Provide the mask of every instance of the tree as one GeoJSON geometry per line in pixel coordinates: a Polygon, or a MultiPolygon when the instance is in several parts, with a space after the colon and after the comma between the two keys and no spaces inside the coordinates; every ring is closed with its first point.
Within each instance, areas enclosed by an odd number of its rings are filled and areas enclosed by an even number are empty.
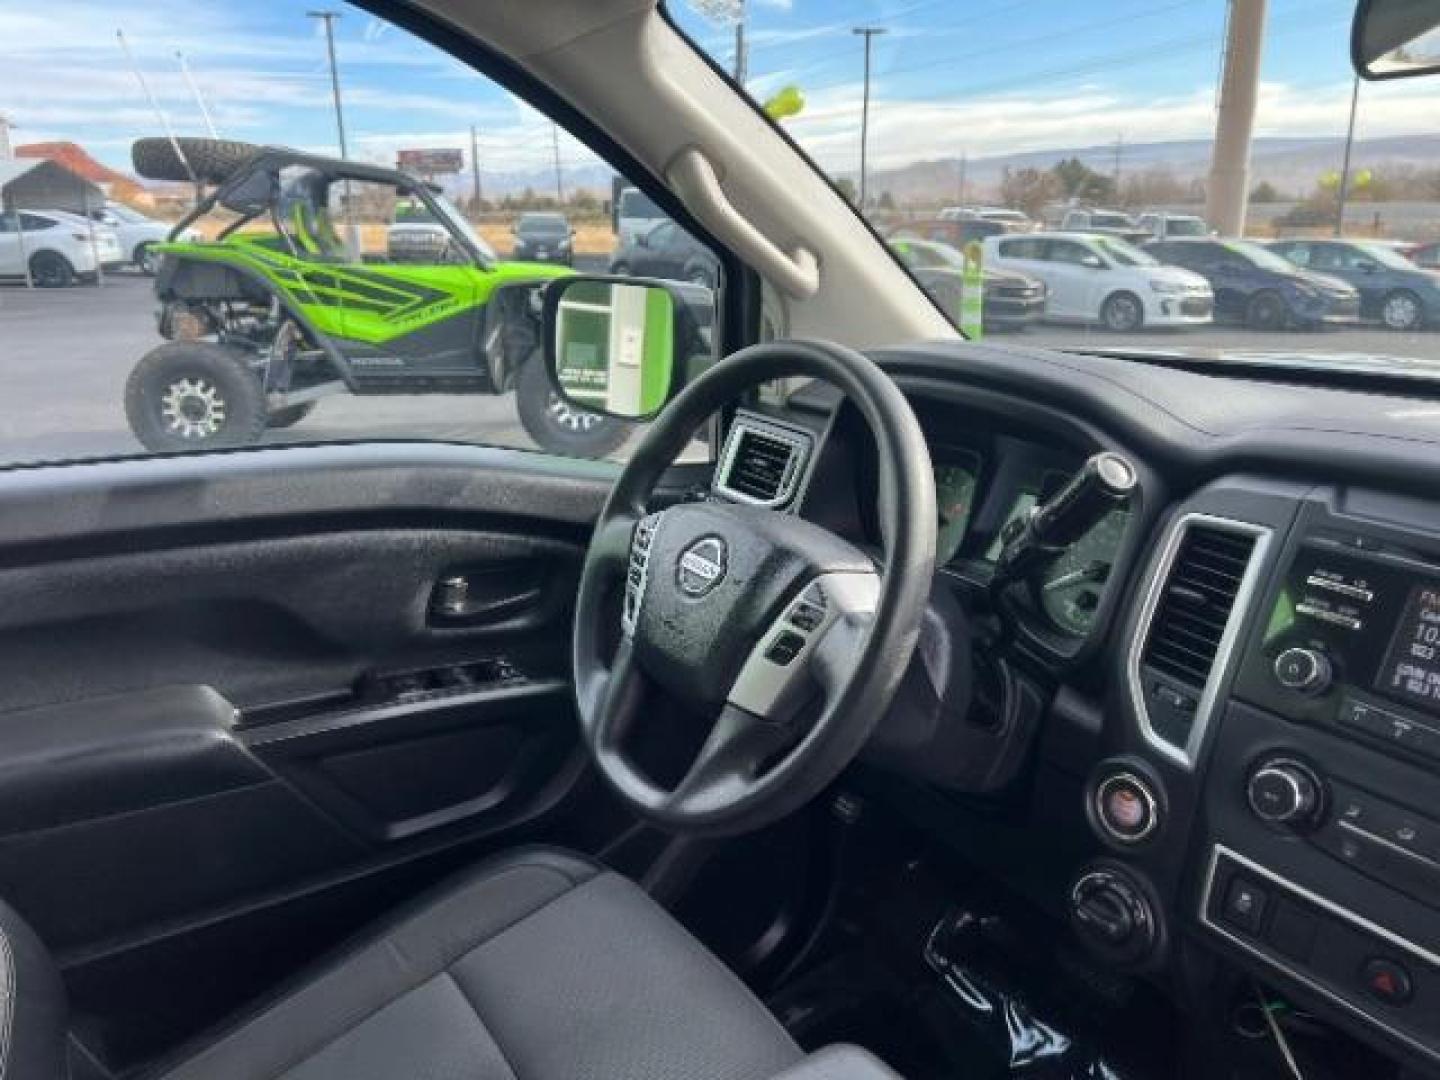
{"type": "Polygon", "coordinates": [[[1282,201],[1282,195],[1276,187],[1268,181],[1261,181],[1250,193],[1251,201],[1262,204],[1267,203],[1273,203],[1282,201]]]}
{"type": "Polygon", "coordinates": [[[1029,167],[1014,169],[1007,166],[1003,171],[1000,183],[1000,199],[1005,206],[1020,210],[1034,218],[1040,217],[1046,205],[1056,199],[1062,190],[1057,177],[1052,173],[1029,167]]]}
{"type": "Polygon", "coordinates": [[[858,200],[858,192],[854,181],[847,177],[836,177],[834,181],[835,186],[846,200],[852,204],[856,204],[858,200]]]}
{"type": "Polygon", "coordinates": [[[887,211],[891,211],[896,209],[895,199],[890,191],[886,190],[881,192],[876,205],[877,209],[887,211]]]}
{"type": "Polygon", "coordinates": [[[1158,165],[1127,176],[1124,186],[1123,201],[1126,206],[1155,206],[1186,202],[1187,190],[1185,184],[1178,179],[1170,168],[1158,165]]]}
{"type": "Polygon", "coordinates": [[[1059,183],[1063,197],[1089,203],[1114,202],[1116,194],[1113,178],[1100,173],[1086,165],[1075,156],[1058,162],[1051,170],[1059,183]]]}

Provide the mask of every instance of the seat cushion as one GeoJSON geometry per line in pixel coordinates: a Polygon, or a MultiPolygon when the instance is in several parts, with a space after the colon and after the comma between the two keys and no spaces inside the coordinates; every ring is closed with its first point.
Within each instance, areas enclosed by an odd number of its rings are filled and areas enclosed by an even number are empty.
{"type": "Polygon", "coordinates": [[[383,927],[267,1006],[159,1074],[167,1080],[398,1080],[763,1080],[799,1061],[801,1054],[787,1034],[739,980],[633,883],[580,857],[549,849],[526,849],[483,864],[383,927]]]}

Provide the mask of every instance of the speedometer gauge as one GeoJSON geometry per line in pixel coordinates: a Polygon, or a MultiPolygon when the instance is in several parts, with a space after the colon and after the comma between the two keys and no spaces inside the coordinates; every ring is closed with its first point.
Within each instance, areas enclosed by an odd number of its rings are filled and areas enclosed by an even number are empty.
{"type": "Polygon", "coordinates": [[[1122,507],[1111,511],[1049,566],[1036,584],[1040,606],[1057,628],[1075,636],[1086,636],[1093,626],[1098,607],[1129,521],[1129,511],[1122,507]]]}
{"type": "Polygon", "coordinates": [[[954,463],[934,465],[936,501],[938,517],[936,543],[936,565],[945,565],[953,559],[966,536],[973,507],[978,470],[974,465],[954,463]]]}

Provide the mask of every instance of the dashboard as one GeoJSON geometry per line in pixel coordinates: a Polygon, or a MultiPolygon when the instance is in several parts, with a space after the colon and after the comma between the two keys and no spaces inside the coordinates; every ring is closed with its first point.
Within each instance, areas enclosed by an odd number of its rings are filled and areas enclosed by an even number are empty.
{"type": "MultiPolygon", "coordinates": [[[[1399,386],[1308,385],[1270,376],[1239,380],[1120,358],[1062,355],[1012,346],[936,345],[875,354],[910,398],[930,446],[937,500],[934,624],[964,623],[921,648],[973,652],[974,699],[948,698],[944,685],[924,722],[890,715],[876,735],[901,727],[910,755],[882,746],[871,762],[927,791],[901,800],[944,842],[1056,913],[1097,961],[1171,992],[1204,999],[1257,978],[1342,1032],[1427,1076],[1440,1073],[1440,404],[1399,386]],[[1136,491],[1028,577],[997,593],[990,587],[1008,525],[1047,501],[1096,452],[1122,453],[1140,476],[1136,491]],[[1181,962],[1198,949],[1210,966],[1181,962]]],[[[824,388],[807,388],[763,419],[805,433],[811,449],[792,509],[871,550],[879,547],[874,445],[855,412],[824,388]]]]}

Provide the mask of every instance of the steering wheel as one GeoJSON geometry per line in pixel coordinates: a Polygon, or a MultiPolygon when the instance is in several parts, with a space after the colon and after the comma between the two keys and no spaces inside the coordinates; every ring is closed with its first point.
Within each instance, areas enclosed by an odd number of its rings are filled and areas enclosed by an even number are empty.
{"type": "Polygon", "coordinates": [[[912,409],[893,381],[865,356],[838,345],[817,340],[759,344],[731,355],[692,382],[647,429],[606,501],[586,556],[577,601],[573,654],[578,710],[586,744],[601,775],[638,814],[672,831],[712,835],[749,831],[784,817],[814,797],[859,753],[892,700],[914,650],[932,580],[937,517],[929,451],[912,409]],[[821,379],[843,391],[869,425],[878,448],[878,504],[884,556],[880,569],[868,554],[820,526],[778,510],[718,501],[683,503],[652,513],[646,508],[659,480],[705,418],[765,381],[797,376],[821,379]],[[668,714],[649,720],[676,723],[690,715],[714,717],[713,727],[678,784],[662,787],[639,767],[625,745],[640,716],[669,704],[668,714]],[[617,589],[623,596],[618,627],[614,616],[617,589]]]}

